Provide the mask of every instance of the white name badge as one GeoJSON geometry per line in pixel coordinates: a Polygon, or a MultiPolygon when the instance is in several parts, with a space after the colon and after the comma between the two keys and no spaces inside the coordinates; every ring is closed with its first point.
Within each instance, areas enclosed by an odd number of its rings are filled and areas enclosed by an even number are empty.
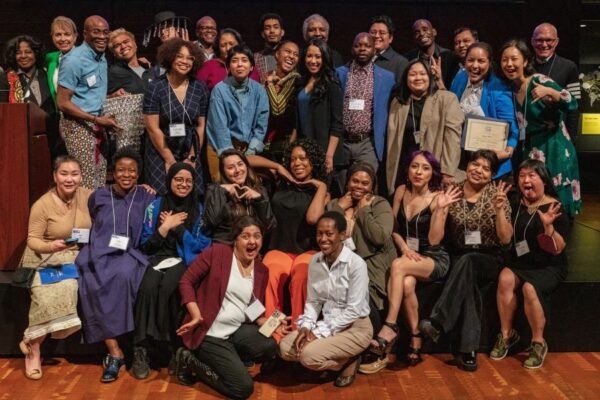
{"type": "Polygon", "coordinates": [[[420,140],[421,132],[419,131],[414,131],[413,133],[415,142],[416,144],[420,144],[420,140]]]}
{"type": "Polygon", "coordinates": [[[245,314],[248,319],[253,322],[254,321],[262,315],[264,314],[265,310],[265,308],[261,302],[257,299],[256,299],[245,309],[245,314]]]}
{"type": "Polygon", "coordinates": [[[524,241],[520,241],[515,244],[515,248],[517,256],[520,257],[530,252],[530,250],[528,244],[526,240],[522,240],[524,241]]]}
{"type": "Polygon", "coordinates": [[[479,245],[482,243],[481,236],[481,232],[479,231],[466,231],[465,234],[465,244],[468,245],[479,245]]]}
{"type": "Polygon", "coordinates": [[[419,251],[419,238],[409,237],[407,239],[407,244],[409,248],[410,249],[417,252],[419,251]]]}
{"type": "Polygon", "coordinates": [[[89,239],[90,231],[89,229],[73,228],[72,231],[71,237],[74,238],[78,239],[77,243],[81,244],[85,244],[89,243],[89,239]]]}
{"type": "Polygon", "coordinates": [[[126,250],[128,246],[129,240],[129,238],[125,236],[118,235],[113,234],[111,237],[109,244],[109,247],[121,250],[126,250]]]}
{"type": "Polygon", "coordinates": [[[87,76],[86,80],[89,87],[91,87],[95,85],[97,81],[96,75],[92,75],[88,77],[87,76]]]}
{"type": "Polygon", "coordinates": [[[349,104],[349,110],[363,111],[365,107],[365,100],[361,99],[350,99],[349,104]]]}
{"type": "Polygon", "coordinates": [[[177,124],[170,124],[169,127],[169,136],[172,137],[184,137],[186,134],[185,130],[185,126],[182,122],[177,124]]]}

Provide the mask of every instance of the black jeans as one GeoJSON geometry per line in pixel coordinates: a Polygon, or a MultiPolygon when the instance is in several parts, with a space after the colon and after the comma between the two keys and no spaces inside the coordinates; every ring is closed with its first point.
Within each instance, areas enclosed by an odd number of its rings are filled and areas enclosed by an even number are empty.
{"type": "Polygon", "coordinates": [[[453,259],[453,263],[447,278],[444,288],[431,313],[431,318],[442,326],[443,330],[447,333],[454,329],[462,315],[462,325],[460,329],[460,340],[459,351],[465,353],[476,351],[479,347],[481,332],[481,324],[482,300],[480,288],[487,283],[497,281],[503,259],[501,255],[472,252],[453,259]]]}
{"type": "Polygon", "coordinates": [[[197,358],[212,368],[219,378],[213,385],[213,388],[225,396],[234,399],[245,399],[251,396],[253,392],[253,381],[244,365],[244,361],[251,361],[260,362],[273,359],[277,353],[277,344],[273,338],[267,338],[258,332],[259,327],[255,324],[242,324],[240,328],[227,340],[206,336],[200,346],[194,352],[197,358]]]}

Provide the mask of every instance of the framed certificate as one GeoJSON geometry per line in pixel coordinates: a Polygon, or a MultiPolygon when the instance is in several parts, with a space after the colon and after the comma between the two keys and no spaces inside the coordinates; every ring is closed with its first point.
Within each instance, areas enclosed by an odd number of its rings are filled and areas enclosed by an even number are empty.
{"type": "Polygon", "coordinates": [[[509,122],[491,118],[470,115],[466,115],[461,141],[461,146],[464,150],[471,151],[476,151],[482,149],[504,151],[507,144],[509,132],[509,122]]]}

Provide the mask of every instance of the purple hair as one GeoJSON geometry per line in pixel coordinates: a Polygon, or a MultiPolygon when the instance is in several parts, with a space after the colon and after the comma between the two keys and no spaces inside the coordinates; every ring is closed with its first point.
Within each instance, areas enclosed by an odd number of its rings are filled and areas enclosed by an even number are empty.
{"type": "Polygon", "coordinates": [[[412,184],[408,178],[408,170],[410,165],[417,156],[422,155],[431,166],[432,168],[432,176],[428,184],[428,188],[432,191],[436,191],[441,188],[442,176],[440,163],[431,152],[424,150],[415,150],[409,156],[405,167],[407,172],[407,181],[406,186],[410,189],[412,188],[412,184]]]}

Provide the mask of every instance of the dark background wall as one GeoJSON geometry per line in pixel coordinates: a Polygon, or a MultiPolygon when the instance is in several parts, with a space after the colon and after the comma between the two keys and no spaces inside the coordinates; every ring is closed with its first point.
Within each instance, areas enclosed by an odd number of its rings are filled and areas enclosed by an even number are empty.
{"type": "MultiPolygon", "coordinates": [[[[301,26],[305,17],[316,12],[326,17],[331,25],[330,44],[347,57],[354,34],[368,29],[370,17],[379,14],[389,14],[398,28],[393,45],[401,53],[413,47],[410,29],[411,23],[418,18],[429,18],[438,29],[438,42],[445,47],[452,47],[452,30],[462,25],[470,25],[479,30],[481,39],[489,42],[496,49],[508,38],[519,37],[529,39],[533,27],[543,21],[553,22],[558,28],[561,40],[559,52],[566,57],[577,60],[578,56],[578,39],[581,8],[578,0],[527,0],[519,2],[469,2],[427,1],[359,0],[258,1],[254,0],[240,1],[139,1],[117,0],[95,1],[19,0],[2,0],[0,15],[0,43],[17,34],[28,33],[44,40],[48,48],[52,48],[49,36],[49,24],[56,15],[65,15],[71,17],[81,29],[85,17],[92,14],[102,15],[109,21],[111,28],[123,27],[137,34],[139,43],[144,29],[151,24],[155,13],[164,10],[172,10],[178,14],[188,16],[193,21],[205,14],[213,16],[220,27],[233,27],[239,30],[248,44],[255,49],[261,48],[261,41],[257,29],[258,18],[265,12],[276,12],[284,16],[287,38],[301,41],[301,26]]],[[[153,54],[153,48],[146,50],[148,56],[153,54]]]]}

